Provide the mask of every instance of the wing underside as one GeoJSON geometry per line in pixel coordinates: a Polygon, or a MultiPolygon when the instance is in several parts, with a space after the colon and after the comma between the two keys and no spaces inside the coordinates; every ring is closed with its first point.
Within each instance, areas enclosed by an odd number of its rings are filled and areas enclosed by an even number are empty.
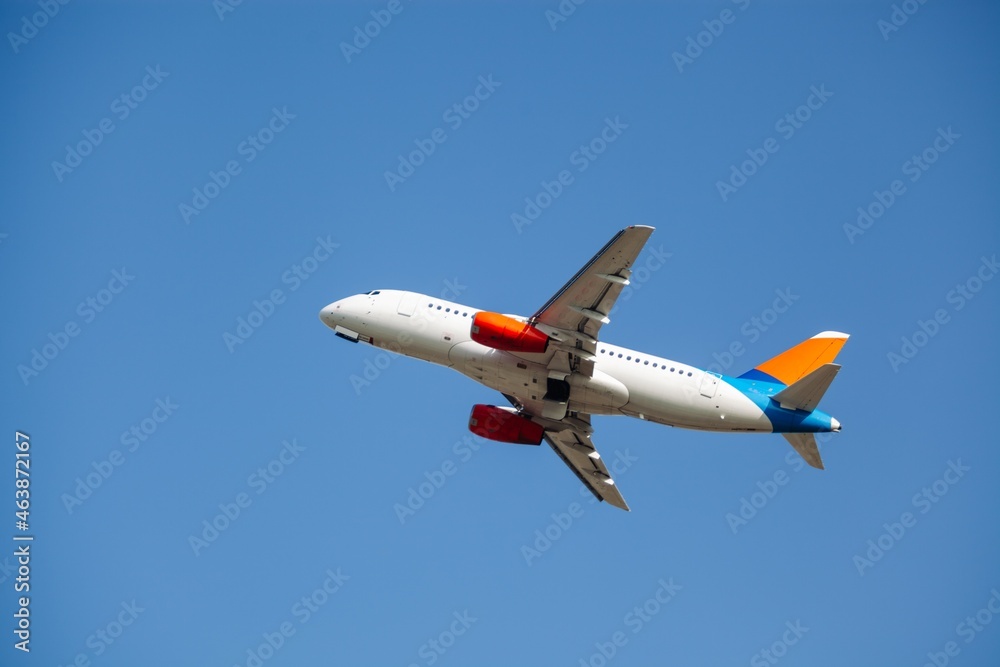
{"type": "Polygon", "coordinates": [[[562,361],[567,352],[575,357],[568,361],[569,368],[586,375],[592,375],[594,355],[600,328],[610,322],[609,314],[618,298],[629,282],[636,259],[654,229],[647,226],[632,226],[620,231],[529,319],[531,323],[561,343],[564,351],[553,355],[553,366],[562,369],[568,364],[562,361]]]}
{"type": "MultiPolygon", "coordinates": [[[[609,471],[596,449],[591,437],[590,415],[582,413],[574,413],[561,421],[538,419],[546,428],[543,436],[547,443],[595,497],[616,507],[631,511],[614,482],[609,471]]],[[[523,414],[537,417],[536,411],[527,407],[514,397],[504,394],[508,401],[523,414]]]]}
{"type": "Polygon", "coordinates": [[[630,511],[629,507],[614,482],[606,466],[597,453],[589,436],[570,429],[560,431],[546,431],[544,435],[546,441],[591,492],[597,498],[623,510],[630,511]]]}

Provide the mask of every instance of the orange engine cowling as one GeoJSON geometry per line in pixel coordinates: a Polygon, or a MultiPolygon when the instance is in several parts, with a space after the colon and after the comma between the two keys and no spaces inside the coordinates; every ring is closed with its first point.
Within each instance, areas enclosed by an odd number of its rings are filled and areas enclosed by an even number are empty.
{"type": "Polygon", "coordinates": [[[472,410],[469,421],[469,430],[473,433],[487,439],[501,442],[530,445],[540,445],[544,431],[542,426],[510,410],[491,405],[475,404],[472,410]]]}
{"type": "Polygon", "coordinates": [[[546,334],[532,326],[501,314],[492,312],[478,312],[473,319],[471,327],[471,336],[474,341],[491,348],[499,350],[529,353],[543,353],[546,349],[549,338],[546,334]]]}

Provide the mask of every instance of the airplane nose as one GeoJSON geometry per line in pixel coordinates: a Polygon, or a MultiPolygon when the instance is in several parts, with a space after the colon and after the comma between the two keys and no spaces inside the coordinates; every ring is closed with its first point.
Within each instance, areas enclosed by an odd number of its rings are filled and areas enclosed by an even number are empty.
{"type": "Polygon", "coordinates": [[[841,425],[839,421],[835,418],[831,418],[831,430],[834,432],[841,432],[841,425]]]}
{"type": "Polygon", "coordinates": [[[335,302],[326,306],[320,311],[319,316],[320,319],[323,323],[332,328],[336,326],[336,320],[339,308],[339,302],[335,302]]]}

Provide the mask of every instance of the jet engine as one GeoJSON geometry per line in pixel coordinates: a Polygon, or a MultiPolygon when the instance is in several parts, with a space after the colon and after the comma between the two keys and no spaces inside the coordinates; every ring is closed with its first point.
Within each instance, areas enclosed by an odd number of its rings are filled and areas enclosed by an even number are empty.
{"type": "Polygon", "coordinates": [[[478,312],[473,319],[471,327],[471,338],[478,343],[497,350],[527,353],[540,353],[545,352],[549,338],[546,334],[532,326],[501,314],[492,312],[478,312]]]}
{"type": "Polygon", "coordinates": [[[473,433],[487,439],[496,441],[516,444],[537,445],[541,443],[544,431],[543,427],[527,418],[520,415],[513,409],[481,404],[475,404],[472,410],[469,421],[469,430],[473,433]]]}

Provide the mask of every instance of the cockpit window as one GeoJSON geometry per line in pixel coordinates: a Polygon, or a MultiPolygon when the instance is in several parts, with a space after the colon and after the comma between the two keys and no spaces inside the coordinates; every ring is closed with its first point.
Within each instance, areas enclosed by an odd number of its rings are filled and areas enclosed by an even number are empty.
{"type": "Polygon", "coordinates": [[[366,293],[366,295],[378,295],[380,292],[380,290],[374,290],[366,293]]]}

